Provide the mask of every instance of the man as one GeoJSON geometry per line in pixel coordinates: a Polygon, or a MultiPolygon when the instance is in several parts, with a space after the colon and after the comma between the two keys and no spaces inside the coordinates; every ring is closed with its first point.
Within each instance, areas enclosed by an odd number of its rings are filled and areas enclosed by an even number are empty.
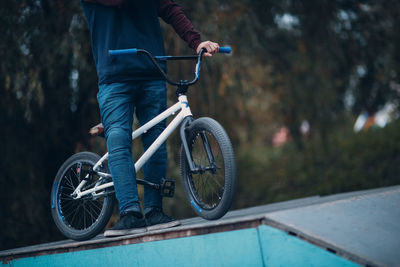
{"type": "MultiPolygon", "coordinates": [[[[166,109],[166,85],[159,73],[147,58],[133,55],[112,57],[107,52],[111,49],[140,48],[148,51],[154,55],[160,56],[164,55],[164,47],[158,17],[162,18],[166,23],[171,24],[177,33],[190,47],[198,52],[204,47],[207,51],[204,56],[210,56],[219,50],[219,44],[210,41],[202,42],[199,34],[183,13],[177,4],[170,0],[80,0],[91,32],[92,49],[98,75],[99,91],[97,96],[109,155],[108,163],[114,182],[115,191],[120,210],[120,219],[114,227],[105,231],[104,236],[115,236],[138,233],[151,230],[177,226],[180,222],[169,217],[163,213],[160,191],[145,187],[144,192],[144,217],[142,213],[138,197],[136,181],[136,173],[131,153],[131,135],[134,111],[138,118],[141,126],[166,109]]],[[[166,175],[167,157],[166,147],[164,143],[160,148],[143,167],[145,179],[154,183],[160,183],[161,178],[166,175]]],[[[165,120],[154,127],[141,137],[145,151],[165,128],[165,120]]]]}

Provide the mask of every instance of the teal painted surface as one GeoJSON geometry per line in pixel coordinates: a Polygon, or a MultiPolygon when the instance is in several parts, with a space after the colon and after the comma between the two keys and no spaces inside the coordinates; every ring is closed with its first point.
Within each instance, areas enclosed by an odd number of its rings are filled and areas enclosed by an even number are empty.
{"type": "Polygon", "coordinates": [[[259,227],[260,243],[265,266],[306,266],[310,267],[315,266],[317,267],[332,266],[354,267],[359,265],[338,256],[319,247],[313,245],[294,236],[289,235],[285,232],[269,226],[263,225],[259,227]]]}
{"type": "Polygon", "coordinates": [[[400,198],[400,187],[396,186],[375,192],[354,196],[350,198],[336,200],[314,205],[304,206],[299,208],[293,209],[282,210],[268,214],[268,218],[278,222],[284,225],[290,225],[298,231],[305,232],[321,239],[326,240],[338,246],[345,251],[350,251],[364,259],[376,263],[370,265],[391,266],[400,266],[400,198]]]}
{"type": "Polygon", "coordinates": [[[2,266],[25,267],[76,267],[105,266],[109,267],[116,266],[216,266],[314,266],[322,267],[327,266],[339,266],[352,267],[358,265],[282,231],[268,226],[263,225],[255,228],[218,233],[152,242],[118,246],[74,252],[19,259],[2,266]]]}
{"type": "Polygon", "coordinates": [[[206,266],[262,266],[262,260],[258,238],[258,232],[256,228],[249,229],[174,239],[113,247],[66,253],[50,255],[28,258],[24,258],[10,262],[8,266],[23,267],[33,267],[37,266],[44,267],[74,267],[105,266],[109,267],[114,266],[206,266]]]}

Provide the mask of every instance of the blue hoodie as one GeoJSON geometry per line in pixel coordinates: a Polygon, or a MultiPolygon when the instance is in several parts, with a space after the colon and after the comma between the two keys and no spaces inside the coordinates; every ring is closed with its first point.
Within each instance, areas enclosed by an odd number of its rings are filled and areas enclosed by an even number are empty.
{"type": "MultiPolygon", "coordinates": [[[[130,55],[110,56],[107,50],[114,49],[139,48],[144,49],[156,56],[164,56],[164,48],[162,35],[158,18],[156,0],[147,0],[145,1],[127,1],[121,6],[106,6],[98,4],[85,2],[81,2],[91,35],[92,48],[98,76],[98,83],[102,84],[135,80],[148,80],[161,79],[160,75],[149,59],[143,55],[130,55]]],[[[164,63],[163,68],[167,69],[164,63]]]]}

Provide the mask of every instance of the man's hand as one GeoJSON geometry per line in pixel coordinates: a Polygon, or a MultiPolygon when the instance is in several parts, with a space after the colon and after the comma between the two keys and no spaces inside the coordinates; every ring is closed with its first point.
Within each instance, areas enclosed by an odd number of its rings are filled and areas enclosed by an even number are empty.
{"type": "Polygon", "coordinates": [[[213,54],[218,52],[219,48],[219,44],[211,41],[205,41],[201,43],[200,43],[197,48],[196,51],[198,54],[202,48],[204,48],[208,51],[203,55],[206,56],[211,57],[213,54]]]}

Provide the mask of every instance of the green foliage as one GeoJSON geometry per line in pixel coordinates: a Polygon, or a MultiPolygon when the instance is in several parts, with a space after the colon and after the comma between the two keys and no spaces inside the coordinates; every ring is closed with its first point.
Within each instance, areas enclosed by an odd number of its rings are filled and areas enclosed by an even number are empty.
{"type": "Polygon", "coordinates": [[[351,131],[335,132],[330,133],[328,138],[329,147],[325,147],[314,140],[306,140],[302,150],[298,150],[292,142],[280,148],[252,147],[240,150],[238,154],[239,172],[239,181],[238,192],[235,199],[235,207],[239,208],[268,203],[315,195],[324,195],[400,184],[400,120],[383,129],[375,128],[357,134],[351,131]]]}

